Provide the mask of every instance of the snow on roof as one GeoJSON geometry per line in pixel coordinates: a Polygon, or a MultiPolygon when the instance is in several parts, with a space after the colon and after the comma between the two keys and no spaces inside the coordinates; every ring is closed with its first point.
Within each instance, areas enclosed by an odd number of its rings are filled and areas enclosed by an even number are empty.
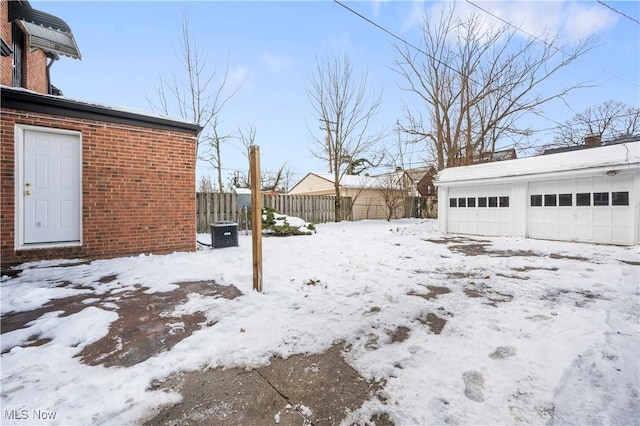
{"type": "MultiPolygon", "coordinates": [[[[394,172],[389,174],[383,174],[378,176],[356,175],[343,175],[340,179],[340,186],[344,188],[356,189],[379,188],[379,189],[397,187],[396,189],[400,189],[399,184],[399,179],[400,175],[394,172]]],[[[311,173],[317,176],[333,183],[334,181],[334,175],[330,173],[311,173]]]]}
{"type": "Polygon", "coordinates": [[[16,92],[22,92],[48,99],[66,101],[81,105],[85,105],[90,107],[94,107],[104,109],[146,117],[193,125],[198,125],[190,120],[179,117],[160,114],[140,109],[122,106],[116,106],[105,103],[103,103],[65,96],[59,96],[41,93],[20,87],[13,87],[2,85],[0,85],[1,90],[10,90],[16,92]]]}
{"type": "MultiPolygon", "coordinates": [[[[376,186],[378,183],[378,179],[374,177],[370,176],[362,175],[343,175],[340,179],[340,185],[345,188],[368,188],[376,186]]],[[[317,176],[334,183],[334,175],[330,173],[312,173],[317,176]]]]}
{"type": "Polygon", "coordinates": [[[598,147],[579,151],[566,152],[495,162],[449,168],[438,172],[436,185],[441,185],[449,183],[513,177],[597,168],[616,167],[640,167],[640,141],[598,147]]]}

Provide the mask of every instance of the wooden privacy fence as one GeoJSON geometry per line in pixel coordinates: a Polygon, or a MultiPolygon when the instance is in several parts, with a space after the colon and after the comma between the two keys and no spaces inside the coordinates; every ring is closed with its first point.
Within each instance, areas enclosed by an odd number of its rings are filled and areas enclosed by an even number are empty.
{"type": "MultiPolygon", "coordinates": [[[[262,194],[262,206],[272,208],[283,214],[301,218],[308,222],[315,223],[329,222],[334,220],[335,196],[327,195],[272,195],[262,194]]],[[[196,211],[197,233],[210,232],[210,224],[219,221],[229,221],[244,224],[244,212],[239,209],[235,193],[196,193],[196,211]]],[[[344,220],[351,220],[351,198],[342,197],[342,216],[344,220]]]]}

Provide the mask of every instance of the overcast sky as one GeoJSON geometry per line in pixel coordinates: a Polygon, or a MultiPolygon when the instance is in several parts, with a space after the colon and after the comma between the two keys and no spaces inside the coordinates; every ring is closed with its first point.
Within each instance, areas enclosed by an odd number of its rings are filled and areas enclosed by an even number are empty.
{"type": "MultiPolygon", "coordinates": [[[[311,2],[50,2],[32,1],[33,7],[60,17],[70,25],[82,54],[81,62],[64,57],[52,67],[52,82],[67,96],[114,105],[150,110],[147,95],[153,96],[160,75],[167,76],[179,69],[176,59],[180,35],[180,20],[183,9],[188,13],[193,34],[208,57],[208,64],[223,70],[229,62],[229,88],[241,88],[221,113],[222,133],[234,132],[238,126],[254,125],[257,130],[256,143],[260,146],[262,170],[276,170],[285,160],[297,173],[294,180],[300,179],[308,172],[325,172],[327,166],[310,154],[311,132],[321,133],[306,93],[317,56],[330,56],[347,51],[358,68],[367,68],[369,75],[369,88],[373,91],[384,89],[383,106],[376,123],[390,130],[403,115],[403,105],[416,105],[416,100],[400,87],[404,83],[394,69],[395,56],[392,37],[334,2],[327,1],[311,2]]],[[[588,81],[594,86],[575,93],[567,98],[567,105],[557,102],[543,107],[542,116],[530,116],[529,123],[535,129],[549,129],[591,106],[613,99],[640,107],[640,24],[640,3],[632,1],[605,1],[628,18],[595,1],[480,2],[476,4],[531,34],[560,33],[563,42],[596,35],[599,46],[549,84],[555,87],[577,81],[588,81]]],[[[424,16],[437,16],[444,3],[438,2],[359,1],[345,3],[351,8],[411,43],[419,44],[418,27],[424,16]]],[[[235,170],[246,171],[247,162],[235,141],[223,150],[224,181],[235,170]]],[[[457,2],[457,13],[478,12],[497,25],[495,19],[468,2],[457,2]]],[[[531,141],[541,145],[553,141],[553,130],[536,132],[531,141]]],[[[423,147],[415,147],[412,166],[420,166],[426,155],[423,147]]],[[[210,166],[199,163],[198,174],[215,174],[210,166]]]]}

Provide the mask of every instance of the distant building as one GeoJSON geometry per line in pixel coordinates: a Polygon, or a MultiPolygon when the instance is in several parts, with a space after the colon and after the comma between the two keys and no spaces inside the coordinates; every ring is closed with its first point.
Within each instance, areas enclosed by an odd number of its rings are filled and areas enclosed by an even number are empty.
{"type": "MultiPolygon", "coordinates": [[[[351,198],[351,217],[346,219],[354,220],[373,219],[387,219],[388,205],[384,198],[391,196],[404,197],[408,193],[401,187],[399,175],[393,173],[382,176],[352,175],[344,175],[340,181],[341,197],[351,198]]],[[[288,192],[292,195],[335,195],[334,175],[325,173],[308,173],[288,192]]],[[[405,210],[399,210],[394,217],[403,217],[405,210]]]]}
{"type": "Polygon", "coordinates": [[[433,181],[438,171],[432,166],[417,168],[403,170],[405,184],[410,190],[410,195],[424,197],[437,195],[437,190],[433,181]]]}
{"type": "Polygon", "coordinates": [[[509,160],[516,159],[517,157],[516,150],[513,148],[503,150],[490,152],[484,152],[479,155],[475,155],[473,158],[473,164],[477,164],[489,162],[509,160]]]}

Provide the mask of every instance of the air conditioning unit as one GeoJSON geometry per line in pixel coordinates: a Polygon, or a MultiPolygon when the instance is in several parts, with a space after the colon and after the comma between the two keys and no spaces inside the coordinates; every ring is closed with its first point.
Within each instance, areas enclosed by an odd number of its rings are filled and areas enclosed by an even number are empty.
{"type": "Polygon", "coordinates": [[[212,248],[220,248],[238,246],[238,224],[228,221],[219,221],[211,224],[211,236],[212,248]]]}

